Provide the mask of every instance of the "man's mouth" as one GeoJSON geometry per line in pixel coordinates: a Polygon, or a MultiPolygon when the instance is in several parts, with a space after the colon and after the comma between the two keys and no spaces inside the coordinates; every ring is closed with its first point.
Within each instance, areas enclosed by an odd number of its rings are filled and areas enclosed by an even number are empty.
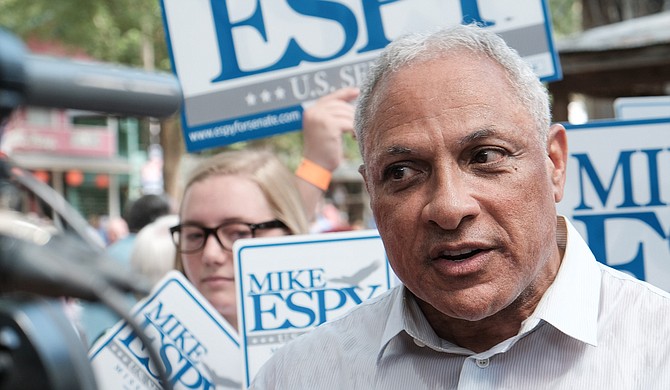
{"type": "Polygon", "coordinates": [[[466,260],[470,258],[483,251],[484,250],[478,249],[471,250],[451,251],[443,252],[438,258],[456,262],[461,262],[466,260]]]}

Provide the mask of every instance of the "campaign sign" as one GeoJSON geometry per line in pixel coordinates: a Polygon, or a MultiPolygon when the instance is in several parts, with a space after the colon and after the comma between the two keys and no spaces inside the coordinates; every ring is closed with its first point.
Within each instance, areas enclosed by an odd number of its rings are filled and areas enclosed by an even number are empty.
{"type": "Polygon", "coordinates": [[[287,342],[325,322],[340,316],[357,305],[390,289],[397,281],[389,266],[381,239],[376,229],[362,231],[237,240],[233,248],[238,296],[238,319],[245,371],[244,383],[247,387],[262,365],[274,352],[287,342]]]}
{"type": "Polygon", "coordinates": [[[558,205],[558,211],[569,218],[584,237],[598,260],[608,265],[651,283],[670,292],[670,118],[648,120],[591,122],[583,125],[567,125],[569,155],[566,186],[564,198],[558,205]]]}
{"type": "Polygon", "coordinates": [[[557,52],[554,46],[546,0],[405,0],[383,1],[349,0],[188,0],[161,0],[165,30],[173,69],[180,81],[184,97],[182,120],[187,150],[194,151],[272,135],[302,128],[303,105],[341,87],[361,85],[370,64],[387,44],[402,34],[444,26],[476,22],[498,33],[528,61],[543,81],[561,79],[557,52]]]}
{"type": "Polygon", "coordinates": [[[614,104],[615,117],[618,119],[640,119],[663,118],[670,117],[670,96],[645,96],[641,97],[624,97],[615,99],[614,104]]]}
{"type": "MultiPolygon", "coordinates": [[[[174,389],[240,389],[242,385],[242,366],[239,342],[235,331],[179,271],[171,271],[159,282],[150,295],[138,303],[133,309],[133,317],[158,351],[161,363],[165,366],[168,378],[174,389]]],[[[91,348],[89,356],[100,389],[162,389],[156,367],[149,359],[149,353],[136,334],[125,321],[120,321],[91,348]]]]}

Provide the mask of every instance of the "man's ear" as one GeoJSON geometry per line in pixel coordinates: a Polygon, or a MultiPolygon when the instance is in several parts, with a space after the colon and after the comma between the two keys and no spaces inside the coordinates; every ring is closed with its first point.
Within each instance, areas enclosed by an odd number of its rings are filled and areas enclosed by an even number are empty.
{"type": "Polygon", "coordinates": [[[551,180],[554,187],[554,194],[555,202],[558,203],[563,197],[564,188],[566,179],[566,171],[568,155],[567,134],[565,128],[560,124],[555,124],[550,127],[547,142],[547,151],[549,159],[549,168],[551,172],[551,180]]]}
{"type": "Polygon", "coordinates": [[[363,179],[366,189],[370,194],[369,189],[369,183],[367,175],[366,166],[363,164],[361,164],[358,169],[358,171],[361,175],[363,179]]]}

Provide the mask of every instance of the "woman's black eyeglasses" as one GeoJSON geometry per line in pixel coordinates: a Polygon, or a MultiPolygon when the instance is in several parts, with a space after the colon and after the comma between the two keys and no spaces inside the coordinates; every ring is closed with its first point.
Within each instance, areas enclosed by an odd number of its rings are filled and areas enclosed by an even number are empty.
{"type": "Polygon", "coordinates": [[[191,223],[186,223],[171,227],[170,230],[173,241],[181,253],[195,253],[203,248],[209,236],[213,234],[223,249],[230,251],[232,250],[234,242],[239,239],[256,237],[256,231],[278,228],[289,229],[281,220],[274,220],[255,224],[242,222],[228,222],[214,228],[210,228],[191,223]]]}

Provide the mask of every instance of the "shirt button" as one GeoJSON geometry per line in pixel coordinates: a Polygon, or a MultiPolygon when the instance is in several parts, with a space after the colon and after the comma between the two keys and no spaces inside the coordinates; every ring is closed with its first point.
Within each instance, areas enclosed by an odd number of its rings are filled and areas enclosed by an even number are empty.
{"type": "Polygon", "coordinates": [[[413,340],[416,345],[420,347],[425,347],[426,345],[426,344],[419,340],[415,338],[413,340]]]}
{"type": "Polygon", "coordinates": [[[490,360],[488,359],[476,359],[476,365],[480,368],[485,368],[489,366],[490,362],[490,360]]]}

